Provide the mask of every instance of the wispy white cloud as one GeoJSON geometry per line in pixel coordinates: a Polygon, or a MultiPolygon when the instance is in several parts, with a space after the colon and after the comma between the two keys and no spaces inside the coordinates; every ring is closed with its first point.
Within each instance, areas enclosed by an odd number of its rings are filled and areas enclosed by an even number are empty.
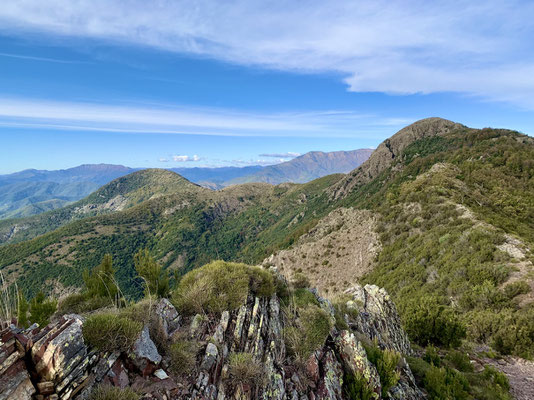
{"type": "Polygon", "coordinates": [[[261,157],[275,158],[284,159],[293,158],[297,157],[301,155],[300,153],[291,152],[287,152],[285,153],[265,153],[258,155],[261,157]]]}
{"type": "Polygon", "coordinates": [[[197,155],[190,156],[186,155],[173,155],[172,157],[173,161],[178,162],[195,162],[200,161],[200,157],[197,155]]]}
{"type": "Polygon", "coordinates": [[[169,162],[169,159],[164,157],[161,157],[157,160],[160,162],[165,163],[169,162]]]}
{"type": "Polygon", "coordinates": [[[30,60],[35,61],[50,62],[57,63],[70,64],[74,64],[85,63],[81,61],[67,60],[52,58],[45,57],[31,56],[19,54],[5,53],[0,52],[0,57],[4,57],[22,59],[30,60]]]}
{"type": "Polygon", "coordinates": [[[435,1],[411,0],[398,1],[378,0],[372,2],[350,0],[331,2],[316,0],[300,2],[290,0],[275,2],[198,0],[193,7],[190,2],[165,0],[150,3],[143,0],[47,0],[5,0],[0,9],[0,29],[9,34],[37,31],[60,35],[84,37],[155,47],[167,50],[206,56],[235,63],[306,72],[335,71],[342,73],[350,90],[383,92],[395,94],[426,93],[449,91],[463,93],[492,100],[506,101],[534,109],[534,18],[534,3],[523,0],[488,0],[481,2],[466,0],[439,0],[435,1]]]}
{"type": "Polygon", "coordinates": [[[374,125],[383,126],[390,125],[389,119],[384,119],[374,116],[361,116],[356,113],[324,111],[305,112],[263,113],[246,112],[217,108],[202,108],[172,105],[125,105],[94,103],[61,102],[38,99],[4,98],[0,97],[0,126],[110,132],[139,133],[189,134],[202,135],[249,136],[319,136],[327,134],[348,137],[352,137],[368,132],[374,125]],[[366,129],[358,132],[357,127],[366,129]]]}

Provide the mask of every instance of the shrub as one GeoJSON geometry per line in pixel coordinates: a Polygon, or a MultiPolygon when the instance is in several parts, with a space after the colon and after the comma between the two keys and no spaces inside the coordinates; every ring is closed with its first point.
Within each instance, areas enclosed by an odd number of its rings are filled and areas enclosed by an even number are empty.
{"type": "Polygon", "coordinates": [[[356,375],[345,373],[343,379],[343,389],[347,398],[349,399],[370,400],[375,399],[376,397],[374,392],[367,382],[367,380],[361,375],[356,375]]]}
{"type": "Polygon", "coordinates": [[[62,315],[72,313],[80,314],[111,306],[114,305],[114,301],[108,297],[92,296],[85,292],[83,293],[75,293],[68,296],[61,300],[60,301],[58,307],[58,314],[62,315]]]}
{"type": "Polygon", "coordinates": [[[169,278],[167,273],[163,270],[161,265],[156,262],[150,255],[147,249],[143,249],[138,251],[134,256],[134,261],[135,269],[144,282],[144,288],[145,296],[167,297],[169,293],[169,278]]]}
{"type": "Polygon", "coordinates": [[[376,343],[373,345],[364,345],[367,355],[368,360],[375,366],[379,375],[382,388],[382,396],[386,397],[389,390],[391,388],[397,384],[400,378],[400,373],[397,369],[397,366],[400,360],[400,354],[396,351],[387,349],[381,350],[376,343]]]}
{"type": "Polygon", "coordinates": [[[310,288],[310,282],[307,276],[302,273],[297,273],[293,275],[293,278],[291,282],[293,287],[296,289],[310,288]]]}
{"type": "Polygon", "coordinates": [[[510,389],[509,381],[506,375],[493,367],[488,365],[484,366],[483,376],[494,384],[499,386],[507,391],[510,389]]]}
{"type": "Polygon", "coordinates": [[[406,330],[411,339],[422,345],[426,345],[430,344],[457,347],[465,336],[465,328],[459,319],[455,311],[450,307],[440,304],[436,298],[431,296],[427,296],[409,304],[404,313],[406,330]]]}
{"type": "Polygon", "coordinates": [[[509,284],[504,287],[504,294],[505,294],[507,298],[512,299],[517,296],[521,294],[529,293],[531,289],[527,282],[523,281],[518,281],[513,283],[509,284]]]}
{"type": "Polygon", "coordinates": [[[252,354],[248,353],[240,352],[238,353],[231,353],[229,357],[229,377],[234,385],[248,385],[253,387],[260,386],[264,377],[264,371],[262,366],[258,361],[254,360],[252,354]]]}
{"type": "Polygon", "coordinates": [[[458,400],[469,399],[469,383],[462,374],[451,369],[432,366],[426,372],[424,380],[424,386],[431,400],[458,400]]]}
{"type": "Polygon", "coordinates": [[[180,375],[192,370],[196,363],[196,356],[198,348],[198,344],[190,340],[179,339],[169,347],[170,364],[170,368],[173,373],[180,375]]]}
{"type": "Polygon", "coordinates": [[[57,301],[52,299],[46,299],[44,293],[40,292],[31,300],[29,309],[30,313],[30,321],[33,323],[37,323],[41,327],[47,326],[50,321],[50,317],[53,315],[57,308],[57,301]]]}
{"type": "Polygon", "coordinates": [[[455,368],[459,371],[464,372],[473,372],[474,369],[467,354],[460,351],[453,350],[446,355],[445,359],[455,368]]]}
{"type": "Polygon", "coordinates": [[[319,303],[315,295],[309,290],[304,288],[299,288],[301,289],[296,289],[293,294],[293,298],[295,305],[296,306],[302,308],[310,304],[317,305],[318,307],[319,303]]]}
{"type": "Polygon", "coordinates": [[[290,321],[284,331],[284,335],[290,350],[298,361],[306,361],[312,353],[323,345],[332,327],[330,316],[322,309],[315,305],[308,305],[304,308],[298,309],[298,316],[295,321],[290,321]]]}
{"type": "Polygon", "coordinates": [[[103,385],[99,385],[92,391],[89,397],[89,400],[139,400],[141,396],[131,389],[127,388],[122,389],[118,387],[115,387],[103,385]]]}
{"type": "Polygon", "coordinates": [[[143,326],[140,322],[134,321],[126,317],[118,315],[114,313],[101,313],[89,316],[82,327],[82,331],[84,339],[88,344],[103,352],[119,351],[124,352],[129,350],[138,338],[143,326]]]}
{"type": "Polygon", "coordinates": [[[437,348],[431,345],[426,348],[425,353],[423,357],[423,360],[434,366],[438,367],[441,366],[441,359],[438,352],[437,348]]]}
{"type": "Polygon", "coordinates": [[[235,310],[246,301],[249,291],[251,291],[258,296],[271,296],[275,290],[272,274],[261,268],[248,266],[243,264],[216,261],[188,273],[181,279],[173,297],[174,302],[182,313],[189,315],[196,313],[219,313],[225,310],[235,310]]]}

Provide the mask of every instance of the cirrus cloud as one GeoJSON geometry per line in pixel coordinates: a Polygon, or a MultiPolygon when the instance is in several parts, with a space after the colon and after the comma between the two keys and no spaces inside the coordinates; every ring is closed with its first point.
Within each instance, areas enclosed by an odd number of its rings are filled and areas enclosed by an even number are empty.
{"type": "Polygon", "coordinates": [[[223,2],[212,0],[197,0],[194,7],[187,1],[160,0],[152,3],[141,0],[47,0],[5,0],[0,9],[0,30],[9,35],[38,31],[66,37],[74,36],[160,48],[165,50],[204,56],[234,63],[301,72],[317,72],[332,71],[341,73],[350,90],[361,92],[382,92],[394,94],[457,92],[492,100],[504,101],[534,109],[534,20],[534,3],[524,0],[474,2],[467,0],[446,0],[360,1],[346,0],[333,3],[315,0],[305,2],[283,1],[273,3],[242,0],[223,2]]]}

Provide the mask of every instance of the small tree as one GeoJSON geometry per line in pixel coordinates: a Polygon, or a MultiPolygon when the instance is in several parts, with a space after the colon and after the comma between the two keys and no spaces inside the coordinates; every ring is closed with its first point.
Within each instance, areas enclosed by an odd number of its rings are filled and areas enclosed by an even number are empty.
{"type": "Polygon", "coordinates": [[[119,291],[118,287],[115,281],[115,271],[112,264],[112,256],[109,254],[105,254],[101,263],[91,271],[87,270],[83,271],[83,278],[87,291],[90,296],[108,297],[112,299],[115,299],[119,291]]]}
{"type": "Polygon", "coordinates": [[[49,322],[50,317],[53,315],[57,308],[57,301],[50,299],[46,299],[46,298],[43,292],[39,292],[30,302],[30,320],[32,323],[36,323],[40,326],[46,326],[49,322]]]}
{"type": "Polygon", "coordinates": [[[147,249],[141,249],[134,256],[134,260],[135,268],[140,277],[144,279],[144,287],[145,296],[154,295],[160,297],[166,297],[169,293],[169,281],[168,274],[163,270],[161,265],[154,260],[147,249]]]}
{"type": "Polygon", "coordinates": [[[29,326],[28,313],[29,306],[27,301],[25,297],[22,292],[22,291],[19,290],[18,295],[17,316],[17,320],[18,326],[22,328],[26,328],[29,326]]]}

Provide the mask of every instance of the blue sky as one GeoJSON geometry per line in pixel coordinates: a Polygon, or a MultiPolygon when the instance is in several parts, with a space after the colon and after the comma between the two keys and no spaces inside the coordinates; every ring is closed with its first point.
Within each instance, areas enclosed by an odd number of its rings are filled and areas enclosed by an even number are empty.
{"type": "Polygon", "coordinates": [[[113,163],[131,166],[174,167],[241,165],[277,162],[311,150],[329,151],[373,147],[402,127],[423,117],[440,116],[475,127],[506,127],[534,135],[534,3],[526,1],[486,1],[481,4],[470,1],[341,1],[333,3],[321,1],[181,1],[47,0],[4,0],[0,12],[0,174],[29,168],[52,169],[72,167],[84,163],[113,163]]]}

